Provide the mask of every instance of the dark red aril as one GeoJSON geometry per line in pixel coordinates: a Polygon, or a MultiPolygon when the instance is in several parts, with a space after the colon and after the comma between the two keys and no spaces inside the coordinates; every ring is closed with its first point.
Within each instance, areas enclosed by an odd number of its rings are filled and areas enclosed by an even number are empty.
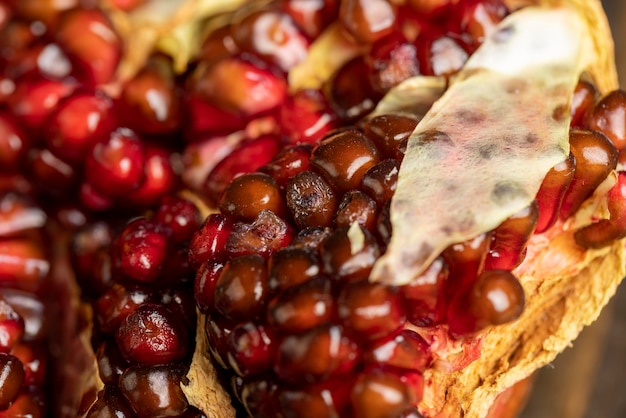
{"type": "Polygon", "coordinates": [[[115,386],[108,385],[98,393],[98,397],[96,401],[90,408],[86,418],[106,418],[110,417],[121,418],[132,418],[137,417],[135,413],[115,386]]]}
{"type": "Polygon", "coordinates": [[[0,352],[4,353],[8,353],[12,350],[16,343],[20,341],[24,333],[25,329],[24,321],[11,305],[10,305],[4,300],[0,298],[0,352]]]}
{"type": "Polygon", "coordinates": [[[588,126],[589,129],[596,130],[607,136],[618,150],[620,150],[626,147],[626,91],[620,90],[615,90],[604,97],[596,104],[589,117],[588,126]]]}
{"type": "Polygon", "coordinates": [[[281,5],[282,9],[291,16],[292,19],[296,24],[309,38],[313,39],[317,38],[328,25],[337,18],[339,10],[339,0],[282,0],[281,5]]]}
{"type": "Polygon", "coordinates": [[[224,266],[223,262],[215,261],[207,261],[201,265],[196,274],[194,292],[196,304],[198,308],[201,312],[206,314],[212,311],[214,298],[215,286],[217,281],[224,266]]]}
{"type": "Polygon", "coordinates": [[[293,238],[293,228],[270,210],[261,210],[252,223],[239,222],[234,224],[232,231],[227,240],[226,245],[226,251],[230,257],[235,257],[250,254],[257,254],[267,259],[276,251],[287,246],[293,238]]]}
{"type": "Polygon", "coordinates": [[[95,301],[94,305],[95,317],[101,331],[105,333],[114,333],[128,315],[144,304],[152,302],[156,302],[155,296],[152,292],[141,287],[125,287],[117,283],[112,286],[95,301]]]}
{"type": "Polygon", "coordinates": [[[313,171],[306,170],[296,174],[287,184],[285,189],[286,203],[295,222],[299,228],[322,226],[330,226],[338,204],[336,193],[320,175],[313,171]]]}
{"type": "Polygon", "coordinates": [[[309,144],[302,144],[283,148],[279,153],[274,156],[270,162],[259,168],[259,171],[270,175],[283,190],[292,178],[299,173],[309,169],[309,157],[313,147],[309,144]]]}
{"type": "Polygon", "coordinates": [[[163,148],[146,144],[144,151],[144,174],[141,183],[134,192],[128,196],[129,202],[123,202],[125,206],[148,207],[158,204],[159,199],[175,191],[180,184],[179,173],[173,160],[175,159],[170,150],[163,148]]]}
{"type": "Polygon", "coordinates": [[[15,401],[22,387],[25,375],[24,368],[20,360],[12,355],[4,353],[0,353],[0,410],[5,410],[15,401]]]}
{"type": "Polygon", "coordinates": [[[279,109],[279,124],[283,135],[290,144],[294,144],[309,143],[313,144],[317,142],[332,129],[337,125],[336,121],[337,117],[331,109],[326,99],[321,91],[310,89],[303,89],[287,96],[279,109]]]}
{"type": "Polygon", "coordinates": [[[459,39],[441,33],[425,31],[418,36],[414,42],[416,47],[417,55],[419,62],[420,73],[424,75],[445,76],[449,77],[457,72],[463,67],[469,56],[462,43],[459,39]]]}
{"type": "Polygon", "coordinates": [[[441,256],[431,263],[427,270],[411,283],[402,287],[402,292],[406,300],[407,317],[410,322],[418,326],[425,327],[433,326],[444,321],[446,309],[446,300],[444,296],[444,287],[447,281],[449,274],[448,266],[441,256]]]}
{"type": "Polygon", "coordinates": [[[276,338],[272,329],[266,325],[262,325],[251,322],[244,322],[233,328],[229,336],[229,350],[228,357],[229,363],[238,375],[246,378],[266,372],[271,370],[276,347],[276,338]]]}
{"type": "Polygon", "coordinates": [[[115,342],[111,340],[105,340],[97,349],[96,354],[98,365],[98,372],[100,377],[105,385],[117,386],[119,378],[128,366],[127,361],[122,356],[115,342]]]}
{"type": "Polygon", "coordinates": [[[391,200],[397,185],[397,179],[400,167],[400,163],[393,159],[388,159],[382,161],[369,169],[365,174],[362,180],[361,189],[365,192],[380,205],[382,205],[391,200]]]}
{"type": "Polygon", "coordinates": [[[396,7],[391,3],[385,0],[343,0],[340,7],[339,20],[348,32],[359,42],[365,44],[370,44],[379,39],[391,33],[395,28],[397,24],[397,15],[396,7]]]}
{"type": "Polygon", "coordinates": [[[321,252],[323,271],[334,279],[340,281],[357,281],[367,278],[375,262],[380,255],[380,250],[376,241],[372,234],[365,229],[355,224],[353,227],[343,227],[334,231],[322,245],[321,252]]]}
{"type": "Polygon", "coordinates": [[[501,224],[493,231],[492,242],[486,259],[484,268],[487,270],[491,269],[512,270],[516,267],[524,260],[526,253],[526,243],[535,230],[538,218],[538,206],[534,201],[531,205],[523,209],[510,217],[501,224]]]}
{"type": "Polygon", "coordinates": [[[395,32],[390,35],[383,38],[374,43],[368,57],[368,63],[370,70],[370,81],[373,88],[377,93],[384,94],[399,83],[409,78],[420,74],[420,65],[417,57],[415,45],[408,41],[404,35],[400,32],[395,32]]]}
{"type": "Polygon", "coordinates": [[[415,394],[411,391],[409,386],[404,382],[401,375],[376,369],[360,374],[352,389],[350,397],[350,404],[353,415],[363,418],[397,417],[412,406],[416,400],[415,394]]]}
{"type": "Polygon", "coordinates": [[[224,193],[220,202],[220,208],[223,213],[233,217],[234,219],[251,221],[255,219],[262,210],[270,210],[280,217],[286,213],[284,202],[278,185],[272,177],[263,173],[257,172],[242,175],[236,178],[229,184],[224,193]]]}
{"type": "Polygon", "coordinates": [[[408,138],[415,128],[418,122],[416,119],[407,116],[393,115],[382,115],[376,116],[368,120],[364,125],[363,130],[365,134],[373,141],[384,157],[391,158],[401,161],[404,155],[408,138]]]}
{"type": "Polygon", "coordinates": [[[396,334],[384,339],[380,339],[368,348],[364,354],[364,361],[367,363],[385,367],[390,370],[395,369],[407,371],[414,371],[423,372],[430,364],[432,360],[432,354],[430,351],[430,345],[417,333],[409,329],[405,329],[396,334]]]}
{"type": "Polygon", "coordinates": [[[269,270],[268,285],[271,293],[278,292],[308,281],[317,275],[320,271],[318,254],[314,249],[306,248],[296,248],[292,246],[277,251],[269,258],[269,270]]]}
{"type": "Polygon", "coordinates": [[[226,257],[226,244],[233,227],[233,220],[229,217],[222,214],[211,214],[206,219],[199,230],[194,233],[190,242],[189,249],[189,261],[193,267],[197,268],[203,263],[207,261],[222,260],[226,257]]]}
{"type": "Polygon", "coordinates": [[[152,219],[154,221],[165,225],[171,232],[171,237],[174,242],[181,242],[189,239],[199,228],[202,222],[200,212],[194,203],[184,198],[173,195],[166,195],[160,200],[159,205],[152,219]]]}
{"type": "Polygon", "coordinates": [[[378,213],[377,203],[369,196],[361,191],[357,190],[352,190],[345,193],[342,198],[337,209],[334,219],[334,224],[336,228],[344,227],[348,227],[355,223],[370,231],[374,231],[376,224],[378,213]]]}
{"type": "Polygon", "coordinates": [[[544,232],[550,227],[555,224],[559,217],[560,209],[563,198],[573,178],[575,170],[575,161],[574,157],[571,153],[567,159],[553,167],[548,173],[544,179],[538,192],[536,198],[539,213],[535,233],[540,233],[544,232]]]}
{"type": "Polygon", "coordinates": [[[574,128],[584,129],[587,126],[589,114],[593,109],[599,93],[598,92],[594,84],[589,81],[583,80],[579,80],[573,95],[572,99],[571,112],[570,110],[571,117],[570,126],[574,128]]]}
{"type": "Polygon", "coordinates": [[[4,111],[0,111],[0,172],[16,172],[21,166],[27,151],[30,147],[32,142],[29,136],[26,134],[17,121],[9,112],[4,111]]]}
{"type": "Polygon", "coordinates": [[[344,123],[356,122],[357,120],[371,112],[380,98],[380,93],[376,92],[370,84],[369,69],[368,65],[364,57],[360,56],[351,60],[338,69],[326,83],[324,89],[325,94],[332,108],[344,123]]]}

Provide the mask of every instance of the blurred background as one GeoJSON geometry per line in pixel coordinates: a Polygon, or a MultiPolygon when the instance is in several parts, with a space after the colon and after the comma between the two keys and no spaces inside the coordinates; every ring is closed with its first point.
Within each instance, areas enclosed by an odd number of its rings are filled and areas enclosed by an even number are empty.
{"type": "MultiPolygon", "coordinates": [[[[532,394],[526,407],[520,418],[626,418],[626,283],[622,283],[616,295],[596,323],[584,330],[574,346],[563,353],[554,362],[538,372],[532,394]]],[[[611,25],[615,44],[616,60],[621,84],[624,88],[626,81],[626,0],[602,0],[603,4],[611,25]]]]}

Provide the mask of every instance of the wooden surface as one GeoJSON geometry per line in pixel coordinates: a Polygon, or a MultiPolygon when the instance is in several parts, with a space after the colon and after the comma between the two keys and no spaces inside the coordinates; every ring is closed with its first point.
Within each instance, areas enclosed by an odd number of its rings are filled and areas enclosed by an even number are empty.
{"type": "MultiPolygon", "coordinates": [[[[572,348],[565,351],[549,366],[539,371],[530,400],[520,418],[626,418],[626,283],[622,283],[616,295],[596,323],[584,330],[572,348]]],[[[604,6],[610,21],[616,45],[616,60],[620,74],[621,85],[626,84],[626,0],[603,0],[604,6]]]]}

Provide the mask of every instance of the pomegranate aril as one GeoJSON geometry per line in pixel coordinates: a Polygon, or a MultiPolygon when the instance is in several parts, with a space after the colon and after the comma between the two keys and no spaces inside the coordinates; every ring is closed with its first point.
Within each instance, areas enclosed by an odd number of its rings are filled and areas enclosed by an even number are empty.
{"type": "Polygon", "coordinates": [[[334,188],[339,191],[346,191],[358,188],[366,172],[380,160],[379,152],[373,142],[358,130],[351,129],[341,131],[328,136],[313,150],[310,162],[334,188]]]}
{"type": "Polygon", "coordinates": [[[10,109],[22,124],[23,127],[33,132],[37,132],[42,128],[48,117],[62,98],[72,93],[74,86],[68,82],[52,80],[41,77],[34,76],[23,78],[17,81],[14,93],[10,96],[9,103],[10,109]]]}
{"type": "Polygon", "coordinates": [[[580,80],[577,85],[572,98],[572,103],[570,112],[571,116],[570,127],[582,129],[586,127],[587,125],[589,115],[593,108],[598,96],[598,91],[594,84],[585,80],[580,80]]]}
{"type": "Polygon", "coordinates": [[[112,284],[111,259],[109,248],[113,239],[113,232],[109,223],[100,220],[99,222],[89,223],[74,233],[70,244],[72,267],[84,293],[91,295],[101,294],[112,284]]]}
{"type": "Polygon", "coordinates": [[[272,135],[263,135],[258,138],[242,142],[237,148],[232,151],[211,170],[206,179],[203,187],[209,198],[215,202],[219,202],[224,192],[232,180],[238,175],[253,172],[269,162],[280,150],[279,139],[272,135]]]}
{"type": "Polygon", "coordinates": [[[510,271],[502,270],[489,270],[484,272],[477,278],[475,283],[465,292],[459,292],[451,302],[448,311],[448,319],[451,334],[459,336],[475,332],[491,325],[500,325],[515,320],[522,314],[525,304],[525,297],[524,290],[518,280],[510,271]]]}
{"type": "Polygon", "coordinates": [[[339,10],[339,0],[282,0],[280,3],[283,10],[290,15],[292,19],[298,26],[309,38],[314,39],[321,34],[323,30],[337,18],[339,10]]]}
{"type": "Polygon", "coordinates": [[[448,247],[442,254],[445,261],[449,269],[449,275],[445,287],[445,293],[447,297],[455,294],[459,288],[464,288],[474,282],[477,276],[482,271],[488,252],[491,241],[491,233],[484,233],[474,238],[461,243],[454,244],[448,247]]]}
{"type": "Polygon", "coordinates": [[[393,159],[388,159],[380,162],[368,170],[362,180],[362,184],[361,189],[374,199],[380,205],[385,204],[386,202],[391,200],[396,188],[398,175],[400,166],[399,162],[393,159]]]}
{"type": "Polygon", "coordinates": [[[355,224],[350,227],[343,227],[334,231],[322,245],[321,254],[323,272],[331,276],[334,280],[343,281],[357,281],[367,278],[375,262],[380,255],[380,249],[375,239],[371,233],[365,229],[355,224]],[[353,246],[353,242],[358,242],[359,244],[353,246]]]}
{"type": "Polygon", "coordinates": [[[144,178],[144,168],[145,164],[144,147],[138,136],[131,130],[124,128],[118,128],[105,140],[96,144],[86,159],[85,166],[85,180],[100,193],[108,198],[123,197],[129,195],[139,187],[144,178]]]}
{"type": "Polygon", "coordinates": [[[353,416],[363,418],[373,418],[396,417],[400,415],[416,403],[416,396],[405,383],[400,375],[376,369],[374,369],[360,374],[352,389],[350,397],[350,405],[353,416]]]}
{"type": "Polygon", "coordinates": [[[32,149],[29,156],[30,175],[36,183],[39,190],[44,194],[64,194],[70,191],[77,185],[79,173],[71,165],[59,158],[47,149],[32,149]]]}
{"type": "Polygon", "coordinates": [[[199,230],[194,233],[191,239],[189,247],[189,261],[193,268],[197,268],[205,262],[210,261],[224,260],[226,256],[226,244],[229,236],[233,228],[233,220],[229,217],[222,214],[212,214],[207,217],[199,230]]]}
{"type": "Polygon", "coordinates": [[[576,161],[571,153],[567,159],[553,167],[545,177],[537,194],[536,199],[538,207],[538,218],[535,233],[540,233],[544,232],[553,225],[558,220],[562,201],[565,194],[574,176],[576,161]]]}
{"type": "Polygon", "coordinates": [[[116,121],[112,115],[113,103],[111,99],[101,92],[88,92],[80,91],[68,96],[60,102],[48,120],[44,135],[47,146],[55,155],[71,164],[81,163],[86,157],[96,143],[106,139],[115,126],[116,121]]]}
{"type": "Polygon", "coordinates": [[[4,238],[24,236],[33,231],[44,226],[47,219],[46,213],[29,198],[25,195],[12,192],[6,192],[0,199],[0,236],[4,238]]]}
{"type": "Polygon", "coordinates": [[[277,251],[270,257],[269,262],[268,285],[270,292],[274,294],[308,281],[314,277],[320,272],[318,252],[309,248],[295,247],[291,245],[288,247],[277,251]]]}
{"type": "Polygon", "coordinates": [[[325,227],[307,227],[298,232],[294,239],[290,245],[294,248],[307,248],[313,250],[317,252],[323,242],[329,237],[332,232],[331,228],[325,227]]]}
{"type": "Polygon", "coordinates": [[[160,276],[167,258],[170,254],[169,236],[171,232],[163,225],[144,218],[138,218],[127,225],[118,237],[115,244],[116,266],[125,277],[142,282],[152,282],[160,276]]]}
{"type": "Polygon", "coordinates": [[[25,330],[25,325],[23,320],[13,307],[3,299],[0,299],[0,353],[9,353],[21,339],[25,330]]]}
{"type": "Polygon", "coordinates": [[[344,227],[348,227],[354,223],[370,231],[374,231],[376,224],[378,212],[376,202],[368,195],[358,190],[351,190],[344,194],[340,202],[334,218],[334,224],[336,228],[344,227]]]}
{"type": "Polygon", "coordinates": [[[360,350],[356,342],[349,338],[344,329],[337,325],[327,324],[298,334],[286,336],[280,343],[278,349],[274,366],[274,372],[282,381],[297,383],[302,382],[313,383],[325,380],[331,377],[350,372],[357,364],[360,357],[360,350]]]}
{"type": "Polygon", "coordinates": [[[25,342],[18,343],[13,349],[12,354],[21,361],[25,371],[24,384],[30,386],[41,387],[45,384],[47,373],[46,373],[48,357],[48,348],[42,341],[29,343],[25,342]]]}
{"type": "Polygon", "coordinates": [[[339,13],[339,20],[346,30],[359,42],[365,44],[370,44],[379,39],[391,33],[397,26],[396,6],[386,0],[342,0],[339,13]]]}
{"type": "Polygon", "coordinates": [[[188,409],[189,405],[180,385],[185,373],[179,366],[161,366],[137,366],[127,369],[121,377],[119,386],[122,393],[138,416],[147,417],[160,417],[177,416],[184,413],[188,409]]]}
{"type": "Polygon", "coordinates": [[[343,385],[344,389],[325,384],[310,385],[303,387],[286,387],[279,390],[278,399],[282,415],[286,418],[333,418],[340,417],[347,403],[347,397],[342,393],[347,391],[345,380],[340,383],[335,382],[335,386],[343,385]]]}
{"type": "Polygon", "coordinates": [[[618,153],[611,141],[602,133],[595,131],[570,131],[570,151],[576,161],[574,176],[563,198],[560,210],[560,218],[566,219],[573,215],[598,186],[617,165],[618,153]]]}
{"type": "Polygon", "coordinates": [[[364,352],[364,361],[371,364],[385,367],[390,370],[397,369],[408,371],[415,371],[422,372],[429,366],[432,359],[432,355],[429,344],[418,334],[411,330],[406,329],[386,339],[378,340],[364,352]]]}
{"type": "Polygon", "coordinates": [[[292,178],[296,175],[310,168],[309,163],[309,157],[313,147],[308,143],[284,148],[269,162],[258,170],[269,175],[275,180],[281,189],[284,189],[292,178]]]}
{"type": "Polygon", "coordinates": [[[290,144],[310,143],[313,144],[320,140],[332,129],[336,126],[336,115],[332,111],[322,92],[318,90],[308,89],[303,89],[287,96],[279,109],[278,119],[282,134],[290,144]]]}
{"type": "Polygon", "coordinates": [[[258,315],[265,306],[267,295],[267,271],[265,259],[258,255],[246,255],[231,259],[225,265],[216,283],[214,297],[214,308],[226,317],[236,320],[244,320],[251,319],[258,315]]]}
{"type": "Polygon", "coordinates": [[[522,262],[525,256],[525,250],[527,241],[534,231],[538,220],[538,206],[534,201],[533,204],[511,216],[496,228],[493,232],[491,245],[483,267],[487,270],[495,269],[504,270],[512,270],[522,262]]]}
{"type": "Polygon", "coordinates": [[[370,84],[369,71],[368,65],[364,57],[359,56],[346,63],[337,71],[333,75],[331,79],[326,82],[325,87],[325,94],[331,107],[344,122],[354,122],[371,112],[380,98],[380,93],[376,92],[370,84]]]}
{"type": "Polygon", "coordinates": [[[166,289],[162,289],[159,293],[160,298],[158,302],[170,311],[174,313],[174,316],[183,321],[189,331],[193,333],[195,331],[197,323],[197,314],[191,285],[182,280],[177,280],[175,275],[171,287],[166,289]]]}
{"type": "Polygon", "coordinates": [[[240,52],[232,36],[233,26],[231,22],[212,31],[202,44],[200,54],[199,56],[201,61],[208,62],[215,62],[223,58],[235,55],[240,52]]]}
{"type": "Polygon", "coordinates": [[[50,263],[40,244],[27,239],[0,239],[0,281],[2,287],[9,286],[32,291],[37,290],[42,284],[50,269],[50,263]]]}
{"type": "Polygon", "coordinates": [[[268,418],[278,416],[278,407],[276,397],[278,386],[273,382],[268,379],[261,379],[245,383],[241,390],[240,399],[250,417],[268,418]]]}
{"type": "Polygon", "coordinates": [[[444,290],[449,274],[448,266],[441,256],[431,263],[427,270],[423,273],[413,282],[402,287],[402,292],[406,300],[407,317],[410,322],[418,326],[425,327],[437,325],[445,320],[446,306],[446,300],[444,296],[444,290]]]}
{"type": "Polygon", "coordinates": [[[419,121],[411,117],[400,115],[378,115],[366,121],[363,127],[363,132],[373,141],[384,157],[391,158],[401,161],[404,155],[408,138],[415,128],[419,121]]]}
{"type": "Polygon", "coordinates": [[[313,171],[305,170],[295,175],[288,183],[285,189],[286,203],[297,226],[301,228],[320,226],[330,226],[338,204],[336,194],[324,179],[320,175],[313,171]]]}
{"type": "Polygon", "coordinates": [[[173,161],[175,157],[170,150],[150,145],[146,145],[144,149],[144,176],[139,187],[128,196],[129,202],[123,202],[119,205],[142,207],[148,207],[156,205],[161,198],[177,189],[180,184],[179,174],[173,161]]]}
{"type": "Polygon", "coordinates": [[[98,397],[96,401],[90,408],[85,418],[135,418],[136,414],[115,386],[107,386],[98,393],[98,397]]]}
{"type": "Polygon", "coordinates": [[[116,333],[116,342],[123,357],[131,363],[149,365],[173,363],[183,359],[187,352],[189,337],[186,325],[181,319],[163,305],[157,304],[143,304],[127,316],[120,325],[116,333]]]}
{"type": "Polygon", "coordinates": [[[420,74],[419,63],[417,57],[415,45],[408,41],[402,33],[398,32],[394,33],[381,39],[374,43],[368,57],[368,64],[370,68],[370,80],[372,88],[378,93],[383,94],[401,82],[409,78],[420,74]]]}
{"type": "Polygon", "coordinates": [[[608,137],[617,149],[620,150],[626,147],[626,91],[620,90],[614,90],[603,98],[597,103],[589,116],[588,125],[588,129],[599,131],[608,137]]]}
{"type": "Polygon", "coordinates": [[[175,83],[175,77],[171,62],[163,57],[155,56],[150,59],[144,68],[131,79],[125,82],[122,88],[122,92],[116,109],[120,120],[127,126],[142,133],[152,135],[160,135],[173,133],[179,128],[182,120],[181,107],[181,99],[175,83]]]}
{"type": "Polygon", "coordinates": [[[111,197],[105,195],[99,191],[94,188],[90,183],[86,182],[80,186],[79,195],[81,205],[87,209],[91,211],[97,211],[95,212],[105,211],[110,209],[114,206],[114,202],[111,197]]]}
{"type": "Polygon", "coordinates": [[[337,303],[338,316],[345,328],[353,332],[364,341],[373,340],[387,336],[397,330],[405,323],[406,317],[404,299],[397,289],[382,284],[365,281],[351,283],[345,286],[340,293],[337,303]]]}
{"type": "Polygon", "coordinates": [[[607,197],[607,205],[610,218],[601,220],[584,227],[577,231],[574,236],[578,244],[588,248],[600,248],[610,245],[617,240],[626,237],[626,172],[619,171],[617,183],[609,190],[607,197]]]}
{"type": "Polygon", "coordinates": [[[98,372],[101,379],[105,385],[117,386],[119,378],[128,366],[127,361],[122,356],[115,342],[110,340],[106,340],[101,343],[96,352],[98,367],[98,372]]]}
{"type": "Polygon", "coordinates": [[[439,33],[425,31],[416,38],[415,43],[418,58],[420,66],[420,73],[424,75],[433,76],[444,76],[448,77],[456,73],[463,67],[469,56],[460,40],[448,35],[443,35],[439,33]]]}
{"type": "Polygon", "coordinates": [[[76,8],[65,12],[60,17],[54,33],[56,40],[73,62],[75,76],[84,83],[97,85],[112,81],[114,75],[121,57],[122,43],[113,26],[104,12],[97,9],[76,8]]]}
{"type": "Polygon", "coordinates": [[[308,53],[308,40],[295,24],[289,15],[277,9],[266,8],[249,13],[239,21],[235,22],[232,32],[233,39],[240,50],[253,54],[286,72],[304,60],[308,53]]]}
{"type": "Polygon", "coordinates": [[[0,353],[0,410],[7,410],[16,399],[24,382],[25,373],[23,365],[19,359],[12,355],[4,353],[0,353]]]}
{"type": "Polygon", "coordinates": [[[79,5],[79,0],[71,0],[64,2],[58,2],[51,0],[8,0],[17,15],[32,21],[41,21],[47,25],[54,23],[58,19],[58,15],[64,11],[75,7],[79,5]]]}
{"type": "Polygon", "coordinates": [[[208,349],[212,356],[222,368],[227,369],[228,367],[228,352],[229,336],[234,326],[231,321],[213,312],[211,315],[207,315],[204,326],[208,344],[208,349]]]}
{"type": "Polygon", "coordinates": [[[333,288],[330,282],[324,278],[314,278],[308,281],[290,287],[270,302],[267,313],[267,322],[280,333],[297,333],[312,329],[332,319],[334,312],[333,288]]]}
{"type": "Polygon", "coordinates": [[[221,212],[238,220],[251,221],[255,219],[262,210],[270,210],[279,216],[285,215],[285,206],[277,182],[270,176],[263,173],[256,172],[242,175],[236,178],[228,185],[220,202],[220,206],[221,212]]]}
{"type": "Polygon", "coordinates": [[[251,254],[257,254],[267,258],[276,251],[287,246],[291,241],[293,237],[293,230],[285,221],[269,210],[261,210],[256,219],[251,223],[238,222],[234,224],[231,233],[228,237],[225,248],[227,253],[230,257],[234,257],[251,254]]]}
{"type": "Polygon", "coordinates": [[[30,147],[32,142],[29,136],[24,131],[12,115],[8,112],[0,110],[0,171],[5,172],[16,172],[21,166],[27,151],[30,147]]]}
{"type": "Polygon", "coordinates": [[[155,302],[155,297],[152,292],[141,287],[125,287],[119,284],[114,284],[94,302],[94,306],[95,316],[101,331],[107,333],[114,333],[127,316],[133,312],[139,307],[146,303],[155,302]]]}
{"type": "Polygon", "coordinates": [[[190,201],[184,198],[173,195],[166,195],[161,200],[152,220],[158,223],[165,225],[171,232],[171,239],[175,242],[181,242],[189,239],[200,226],[202,220],[198,208],[190,201]]]}
{"type": "Polygon", "coordinates": [[[13,418],[17,417],[40,418],[44,418],[48,410],[46,407],[46,397],[41,388],[28,387],[21,391],[13,404],[6,410],[0,410],[0,418],[13,418]]]}
{"type": "Polygon", "coordinates": [[[466,0],[459,8],[460,17],[458,19],[460,23],[460,30],[463,34],[468,35],[474,45],[482,43],[495,29],[498,23],[508,14],[508,10],[505,4],[500,0],[466,0]]]}
{"type": "Polygon", "coordinates": [[[229,335],[228,359],[230,365],[235,371],[239,375],[246,378],[266,372],[271,370],[276,347],[276,338],[272,330],[265,325],[261,325],[251,322],[245,322],[236,326],[229,335]]]}
{"type": "Polygon", "coordinates": [[[191,90],[201,98],[223,110],[246,117],[254,117],[270,111],[278,107],[284,99],[287,91],[286,81],[282,76],[260,66],[258,61],[252,62],[239,57],[227,57],[204,66],[200,66],[194,75],[191,90]]]}

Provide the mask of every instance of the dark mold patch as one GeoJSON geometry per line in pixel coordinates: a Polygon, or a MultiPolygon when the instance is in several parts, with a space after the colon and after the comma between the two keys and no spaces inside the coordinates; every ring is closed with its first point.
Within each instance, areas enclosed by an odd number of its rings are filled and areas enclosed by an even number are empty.
{"type": "Polygon", "coordinates": [[[527,196],[525,191],[520,184],[515,181],[511,180],[504,180],[506,181],[501,181],[496,184],[492,192],[492,201],[498,205],[502,205],[507,203],[511,200],[527,196]]]}
{"type": "Polygon", "coordinates": [[[485,114],[475,110],[469,109],[461,109],[455,114],[459,121],[466,125],[477,125],[485,122],[486,118],[485,114]]]}

